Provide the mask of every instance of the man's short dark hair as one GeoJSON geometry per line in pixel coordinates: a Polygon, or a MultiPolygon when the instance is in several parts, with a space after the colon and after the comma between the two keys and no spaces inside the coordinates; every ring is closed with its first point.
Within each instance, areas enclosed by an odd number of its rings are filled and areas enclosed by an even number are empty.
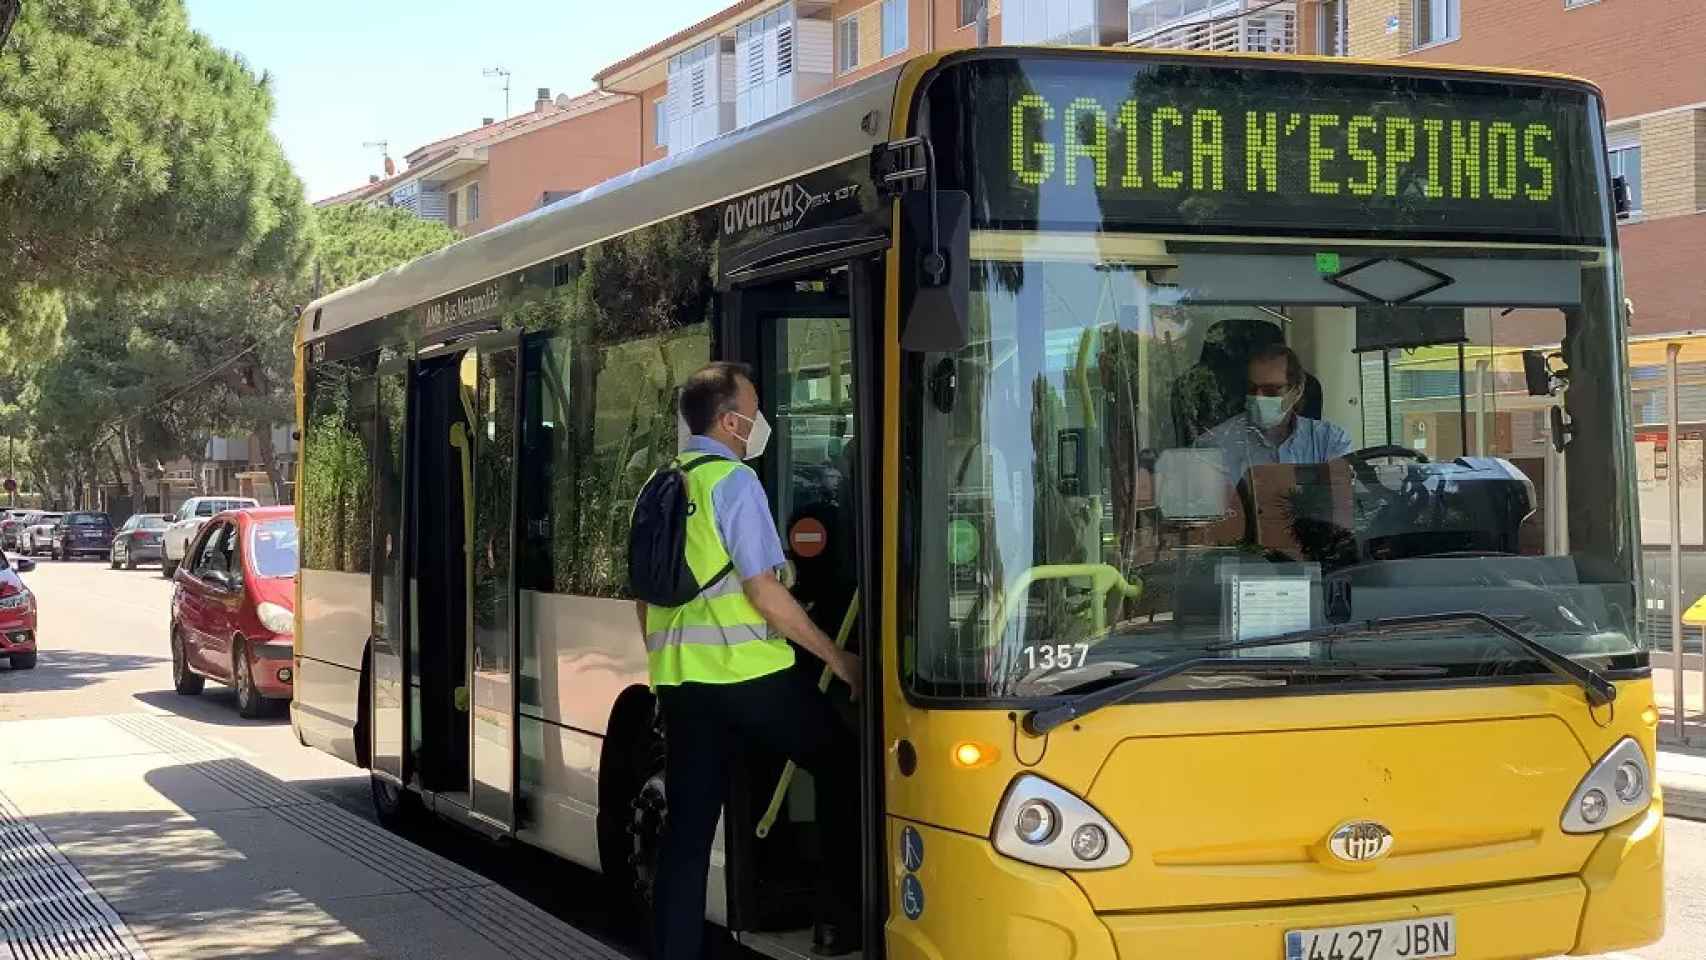
{"type": "Polygon", "coordinates": [[[753,382],[752,369],[746,364],[728,362],[713,362],[696,371],[687,378],[680,395],[680,410],[690,432],[696,435],[704,434],[722,413],[735,410],[741,380],[753,382]]]}
{"type": "Polygon", "coordinates": [[[1264,363],[1283,358],[1286,362],[1286,378],[1289,387],[1301,387],[1305,381],[1304,369],[1297,353],[1285,344],[1269,344],[1254,350],[1249,357],[1248,364],[1264,363]]]}

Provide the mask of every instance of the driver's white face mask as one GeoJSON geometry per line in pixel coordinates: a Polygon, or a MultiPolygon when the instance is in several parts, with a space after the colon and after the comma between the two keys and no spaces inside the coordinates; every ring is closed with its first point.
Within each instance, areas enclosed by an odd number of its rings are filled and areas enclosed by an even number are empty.
{"type": "Polygon", "coordinates": [[[761,409],[755,418],[749,418],[737,412],[730,412],[750,424],[748,435],[743,439],[746,449],[742,459],[749,461],[756,459],[764,453],[771,435],[771,429],[761,409]]]}

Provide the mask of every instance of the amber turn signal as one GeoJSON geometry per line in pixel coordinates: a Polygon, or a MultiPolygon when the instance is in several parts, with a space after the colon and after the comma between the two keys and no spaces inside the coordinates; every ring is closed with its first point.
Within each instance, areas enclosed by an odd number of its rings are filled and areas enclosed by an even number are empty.
{"type": "Polygon", "coordinates": [[[993,747],[974,741],[963,741],[955,746],[952,754],[955,765],[965,769],[980,768],[994,763],[998,757],[998,751],[993,747]]]}

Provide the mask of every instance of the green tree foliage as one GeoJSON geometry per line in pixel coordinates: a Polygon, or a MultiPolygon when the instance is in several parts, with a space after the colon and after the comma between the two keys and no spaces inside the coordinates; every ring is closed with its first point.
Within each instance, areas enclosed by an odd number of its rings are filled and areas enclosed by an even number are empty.
{"type": "Polygon", "coordinates": [[[274,106],[269,81],[189,28],[182,0],[56,0],[28,3],[0,57],[0,325],[10,322],[14,286],[27,281],[45,289],[135,287],[212,274],[293,275],[304,261],[308,214],[301,185],[268,128],[274,106]]]}
{"type": "Polygon", "coordinates": [[[458,239],[457,233],[438,221],[424,220],[403,209],[354,204],[314,210],[317,232],[316,259],[322,291],[331,292],[384,272],[448,245],[458,239]]]}

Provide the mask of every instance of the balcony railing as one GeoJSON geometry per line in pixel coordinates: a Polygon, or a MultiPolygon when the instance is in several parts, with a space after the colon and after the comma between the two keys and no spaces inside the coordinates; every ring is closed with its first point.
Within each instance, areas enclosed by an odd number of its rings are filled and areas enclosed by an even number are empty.
{"type": "Polygon", "coordinates": [[[1221,0],[1212,4],[1199,0],[1150,0],[1133,4],[1131,12],[1132,35],[1128,45],[1145,48],[1257,53],[1297,53],[1298,14],[1296,0],[1221,0]]]}

